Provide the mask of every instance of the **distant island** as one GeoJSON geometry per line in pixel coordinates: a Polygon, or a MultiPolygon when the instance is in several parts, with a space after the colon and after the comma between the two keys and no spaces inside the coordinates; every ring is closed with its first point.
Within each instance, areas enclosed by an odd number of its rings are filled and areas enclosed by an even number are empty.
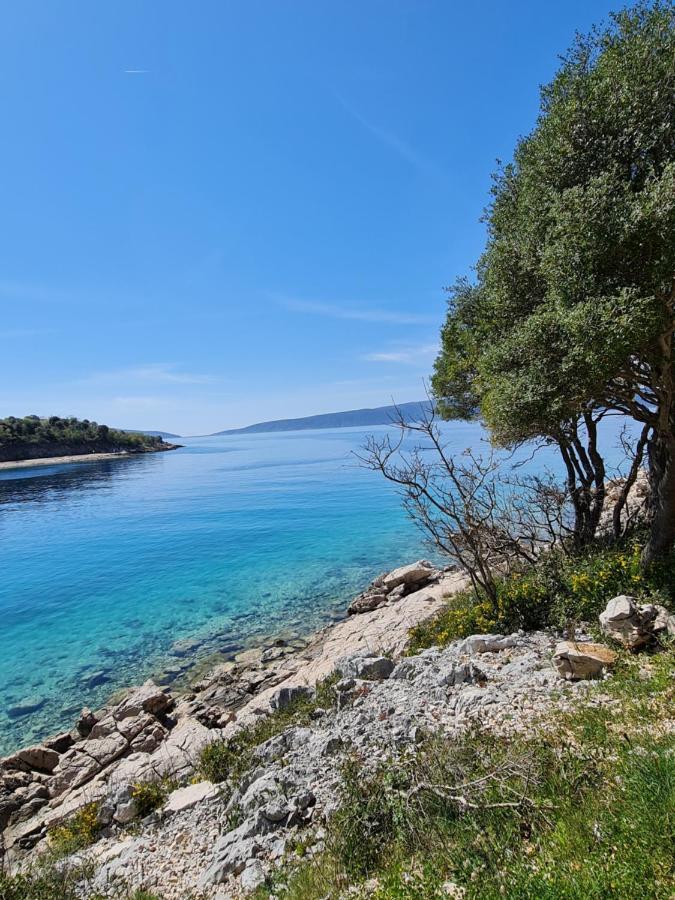
{"type": "Polygon", "coordinates": [[[45,418],[33,415],[22,417],[10,416],[0,420],[0,463],[101,454],[110,455],[155,452],[174,449],[178,445],[167,443],[162,436],[141,432],[132,432],[119,430],[87,420],[80,420],[74,417],[64,418],[56,416],[45,418]]]}
{"type": "Polygon", "coordinates": [[[409,422],[419,421],[431,411],[431,403],[427,400],[373,408],[368,408],[289,419],[275,420],[253,424],[242,428],[232,429],[216,432],[215,435],[281,432],[320,429],[355,427],[392,424],[400,414],[409,422]]]}

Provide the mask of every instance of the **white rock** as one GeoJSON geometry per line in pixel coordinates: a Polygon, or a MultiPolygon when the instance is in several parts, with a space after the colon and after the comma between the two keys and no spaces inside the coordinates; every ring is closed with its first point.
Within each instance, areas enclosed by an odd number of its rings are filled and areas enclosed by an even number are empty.
{"type": "Polygon", "coordinates": [[[606,669],[612,667],[618,655],[602,644],[586,643],[581,643],[570,641],[565,641],[557,644],[554,652],[553,661],[558,672],[567,680],[577,680],[600,677],[606,669]]]}
{"type": "Polygon", "coordinates": [[[387,592],[401,585],[411,585],[426,581],[438,573],[429,562],[425,560],[421,560],[416,562],[396,569],[384,576],[383,586],[387,592]]]}
{"type": "Polygon", "coordinates": [[[173,791],[168,797],[166,802],[163,807],[164,813],[171,814],[178,813],[191,808],[197,804],[216,796],[218,792],[217,786],[208,781],[202,781],[195,784],[191,784],[173,791]]]}

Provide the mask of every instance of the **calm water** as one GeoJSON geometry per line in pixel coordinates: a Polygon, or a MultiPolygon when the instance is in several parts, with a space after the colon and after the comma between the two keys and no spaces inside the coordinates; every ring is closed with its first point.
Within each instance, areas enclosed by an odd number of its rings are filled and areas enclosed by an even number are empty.
{"type": "MultiPolygon", "coordinates": [[[[71,725],[83,704],[96,708],[116,689],[170,669],[175,673],[188,662],[171,649],[177,640],[196,639],[196,654],[232,653],[262,637],[286,631],[305,633],[345,612],[346,601],[380,571],[429,553],[420,535],[402,512],[396,492],[378,475],[358,468],[350,453],[364,442],[364,431],[350,430],[190,439],[182,450],[136,458],[0,472],[0,753],[71,725]]],[[[481,439],[476,425],[447,426],[451,443],[460,449],[481,439]]]]}

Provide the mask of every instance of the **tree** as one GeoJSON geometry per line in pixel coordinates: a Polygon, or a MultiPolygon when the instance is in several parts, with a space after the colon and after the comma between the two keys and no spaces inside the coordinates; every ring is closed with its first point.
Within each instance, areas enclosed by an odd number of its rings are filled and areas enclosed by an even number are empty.
{"type": "Polygon", "coordinates": [[[497,444],[507,446],[542,436],[558,442],[564,455],[572,447],[571,467],[578,479],[578,464],[585,452],[598,479],[605,476],[593,461],[590,445],[580,446],[574,438],[575,431],[608,412],[626,414],[647,427],[647,451],[652,489],[652,530],[642,558],[645,564],[670,550],[675,539],[675,202],[675,11],[671,4],[639,4],[612,17],[611,26],[577,39],[551,84],[542,90],[541,111],[535,130],[518,144],[513,161],[495,175],[492,201],[486,213],[488,239],[473,282],[461,281],[453,288],[432,385],[446,417],[480,412],[497,444]]]}

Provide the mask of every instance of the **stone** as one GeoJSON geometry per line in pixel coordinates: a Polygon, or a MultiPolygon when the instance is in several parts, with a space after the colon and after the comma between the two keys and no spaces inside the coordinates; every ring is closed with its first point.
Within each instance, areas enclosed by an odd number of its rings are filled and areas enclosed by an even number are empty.
{"type": "Polygon", "coordinates": [[[203,888],[222,883],[229,874],[239,874],[243,871],[250,860],[254,859],[260,850],[260,843],[256,837],[247,836],[248,826],[245,821],[241,826],[228,832],[217,840],[214,846],[214,861],[209,868],[198,878],[198,887],[203,888]]]}
{"type": "Polygon", "coordinates": [[[314,690],[306,685],[290,685],[279,688],[271,698],[270,703],[273,709],[283,709],[302,698],[307,698],[313,696],[314,690]]]}
{"type": "Polygon", "coordinates": [[[372,611],[380,607],[387,602],[387,594],[383,593],[367,593],[360,595],[352,601],[348,607],[347,611],[349,615],[360,614],[372,611]]]}
{"type": "Polygon", "coordinates": [[[421,560],[416,562],[396,569],[384,576],[383,586],[387,592],[403,584],[407,586],[420,584],[425,582],[438,573],[427,560],[421,560]]]}
{"type": "Polygon", "coordinates": [[[240,882],[241,888],[244,893],[252,893],[265,883],[265,872],[259,860],[253,859],[248,862],[240,877],[240,882]]]}
{"type": "Polygon", "coordinates": [[[31,769],[51,774],[59,763],[60,758],[59,753],[44,746],[34,746],[18,751],[19,752],[15,755],[31,769]]]}
{"type": "Polygon", "coordinates": [[[178,789],[172,792],[168,797],[163,809],[164,814],[175,814],[191,808],[200,803],[217,795],[219,789],[212,782],[206,781],[201,781],[178,789]]]}
{"type": "Polygon", "coordinates": [[[353,678],[365,680],[376,680],[374,681],[386,680],[391,674],[395,667],[394,661],[388,657],[382,656],[363,657],[359,656],[355,656],[338,662],[337,667],[345,678],[353,678]]]}
{"type": "Polygon", "coordinates": [[[64,732],[46,740],[43,745],[48,749],[56,751],[56,753],[61,754],[65,753],[74,743],[74,738],[70,732],[64,732]]]}
{"type": "Polygon", "coordinates": [[[651,606],[640,608],[635,598],[627,595],[619,595],[609,601],[604,611],[600,614],[599,618],[602,631],[608,636],[629,649],[638,649],[649,643],[653,637],[653,623],[657,616],[656,608],[651,606]]]}
{"type": "Polygon", "coordinates": [[[663,605],[655,604],[655,608],[657,612],[652,625],[654,633],[660,633],[664,632],[670,636],[675,636],[675,615],[671,614],[663,605]]]}
{"type": "Polygon", "coordinates": [[[560,675],[567,680],[579,680],[599,677],[616,662],[617,654],[603,644],[581,643],[570,641],[565,641],[557,644],[554,651],[553,662],[560,675]]]}
{"type": "Polygon", "coordinates": [[[76,724],[77,733],[82,737],[87,737],[91,732],[97,722],[97,718],[88,707],[84,707],[76,724]]]}
{"type": "Polygon", "coordinates": [[[506,636],[499,634],[476,634],[468,637],[463,640],[459,646],[459,652],[467,654],[495,652],[514,647],[517,639],[513,636],[506,636]]]}
{"type": "Polygon", "coordinates": [[[7,714],[9,718],[19,718],[35,712],[41,709],[46,704],[46,699],[39,697],[26,697],[7,708],[7,714]]]}
{"type": "Polygon", "coordinates": [[[150,713],[156,716],[166,711],[171,704],[171,699],[169,695],[152,681],[148,680],[140,687],[130,693],[112,712],[116,720],[121,720],[133,716],[138,716],[144,712],[150,713]]]}

